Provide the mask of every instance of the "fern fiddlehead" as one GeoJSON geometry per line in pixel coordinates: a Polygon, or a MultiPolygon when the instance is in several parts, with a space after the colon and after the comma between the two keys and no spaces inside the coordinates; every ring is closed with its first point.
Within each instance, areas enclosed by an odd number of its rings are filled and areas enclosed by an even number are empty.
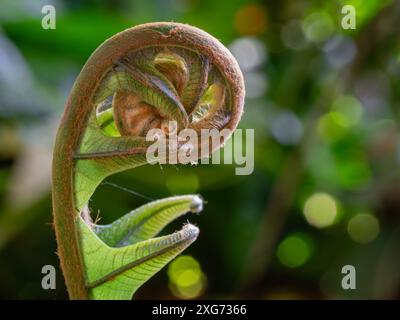
{"type": "Polygon", "coordinates": [[[53,213],[60,260],[70,299],[129,299],[136,289],[197,238],[198,228],[188,224],[179,231],[167,236],[154,238],[164,226],[177,217],[189,211],[199,212],[202,208],[202,199],[197,195],[178,196],[152,202],[131,212],[109,225],[99,226],[91,221],[87,202],[103,179],[114,173],[146,164],[146,151],[151,143],[145,138],[149,130],[157,128],[169,135],[168,121],[176,121],[178,130],[189,128],[199,132],[203,129],[235,129],[241,117],[244,97],[244,88],[242,76],[236,62],[227,49],[214,38],[197,28],[177,23],[154,23],[137,26],[119,33],[102,44],[87,61],[76,81],[68,99],[56,139],[53,162],[53,213]]]}

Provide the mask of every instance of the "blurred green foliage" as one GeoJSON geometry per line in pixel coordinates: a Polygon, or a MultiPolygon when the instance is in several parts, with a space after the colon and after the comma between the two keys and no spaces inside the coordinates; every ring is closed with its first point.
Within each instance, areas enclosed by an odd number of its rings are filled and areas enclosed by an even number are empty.
{"type": "MultiPolygon", "coordinates": [[[[400,2],[392,0],[285,1],[207,0],[87,1],[55,0],[49,1],[3,0],[0,4],[0,297],[6,299],[67,298],[60,271],[56,291],[45,291],[40,287],[42,265],[58,265],[55,241],[51,223],[50,174],[52,143],[65,100],[79,71],[93,50],[107,38],[128,27],[151,21],[176,21],[192,24],[212,34],[228,47],[237,58],[245,76],[247,94],[244,116],[239,127],[255,129],[255,170],[250,176],[235,176],[234,165],[167,166],[147,166],[112,176],[106,180],[156,199],[176,194],[199,192],[208,202],[202,215],[186,217],[201,228],[199,239],[186,253],[190,256],[158,274],[139,291],[135,298],[299,298],[400,298],[400,210],[399,165],[400,49],[399,35],[400,2]],[[357,290],[344,291],[341,287],[341,267],[346,264],[355,265],[357,272],[357,290]],[[41,29],[41,7],[52,3],[57,11],[57,30],[41,29]],[[341,7],[348,4],[356,8],[357,26],[356,30],[342,30],[341,7]]],[[[105,183],[99,187],[90,203],[93,212],[98,213],[105,224],[147,201],[105,183]]],[[[185,218],[167,228],[169,233],[182,224],[185,218]]]]}

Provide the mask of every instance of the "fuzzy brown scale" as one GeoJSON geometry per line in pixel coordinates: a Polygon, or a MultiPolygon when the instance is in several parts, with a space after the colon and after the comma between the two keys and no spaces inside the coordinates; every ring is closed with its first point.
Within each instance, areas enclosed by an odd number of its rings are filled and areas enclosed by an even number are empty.
{"type": "Polygon", "coordinates": [[[116,93],[113,99],[113,108],[114,118],[118,129],[122,136],[123,135],[144,136],[151,128],[161,128],[163,118],[154,107],[140,100],[140,98],[136,96],[123,91],[116,93]]]}
{"type": "MultiPolygon", "coordinates": [[[[223,76],[215,66],[210,65],[208,58],[193,51],[181,48],[155,46],[146,48],[140,51],[129,53],[118,62],[116,67],[136,77],[137,81],[141,82],[145,90],[149,91],[150,83],[156,83],[154,91],[174,98],[184,118],[185,125],[179,129],[191,128],[198,131],[204,128],[221,130],[229,122],[231,114],[230,94],[223,76]]],[[[145,136],[152,129],[162,129],[168,136],[168,122],[175,119],[156,105],[153,105],[143,99],[133,86],[128,89],[123,85],[119,86],[113,96],[112,106],[115,124],[121,136],[145,136]]],[[[110,72],[115,72],[114,67],[110,72]]],[[[102,90],[101,86],[98,90],[102,90]]]]}

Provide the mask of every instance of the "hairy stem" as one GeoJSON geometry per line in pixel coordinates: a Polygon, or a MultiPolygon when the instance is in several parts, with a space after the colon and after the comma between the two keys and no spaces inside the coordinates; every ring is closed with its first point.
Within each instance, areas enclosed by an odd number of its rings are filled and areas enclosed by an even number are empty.
{"type": "MultiPolygon", "coordinates": [[[[147,145],[144,140],[133,135],[142,131],[143,123],[131,136],[129,130],[117,138],[103,136],[94,120],[99,97],[106,98],[112,93],[116,101],[123,104],[130,101],[137,104],[137,109],[146,115],[151,110],[159,108],[168,119],[174,119],[184,126],[189,126],[189,119],[183,107],[197,106],[208,79],[219,81],[219,76],[226,86],[227,94],[225,104],[220,101],[214,103],[223,115],[230,114],[226,122],[213,121],[215,110],[203,121],[199,121],[192,127],[213,126],[222,129],[234,130],[241,116],[244,99],[244,90],[243,79],[237,64],[227,49],[215,39],[199,29],[178,23],[152,23],[138,26],[124,31],[105,41],[91,56],[83,68],[76,81],[66,104],[64,114],[58,131],[54,149],[52,184],[54,224],[58,247],[58,253],[67,288],[71,299],[86,299],[90,298],[87,276],[82,255],[81,240],[82,235],[78,226],[80,213],[102,179],[113,173],[132,168],[146,163],[145,156],[147,145]],[[184,61],[175,54],[169,52],[169,48],[177,48],[177,52],[188,50],[188,59],[192,56],[200,57],[201,63],[197,83],[193,83],[195,78],[189,78],[184,61]],[[104,85],[105,75],[119,67],[116,84],[121,86],[110,91],[104,85]],[[150,62],[146,61],[149,54],[148,47],[160,48],[165,51],[150,62]],[[150,107],[147,99],[156,96],[162,105],[150,107]],[[135,62],[129,61],[129,54],[135,54],[140,51],[146,52],[135,56],[135,62]],[[139,64],[139,68],[129,66],[130,62],[139,64]],[[189,90],[182,92],[186,81],[189,90]],[[171,73],[171,66],[178,71],[171,73]],[[211,73],[209,65],[214,67],[211,73]],[[208,77],[204,77],[205,71],[208,77]]],[[[118,123],[121,129],[126,128],[118,123]]],[[[196,65],[191,63],[193,69],[196,65]]]]}

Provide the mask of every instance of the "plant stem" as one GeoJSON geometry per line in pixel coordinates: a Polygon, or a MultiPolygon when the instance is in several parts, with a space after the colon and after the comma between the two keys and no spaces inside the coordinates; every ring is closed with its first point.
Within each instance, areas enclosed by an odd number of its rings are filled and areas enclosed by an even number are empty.
{"type": "MultiPolygon", "coordinates": [[[[83,205],[77,201],[74,188],[76,161],[85,161],[84,157],[78,158],[74,157],[79,151],[89,117],[95,108],[93,97],[105,74],[119,61],[130,52],[153,46],[172,46],[188,48],[207,57],[212,64],[223,74],[230,96],[231,116],[224,128],[234,130],[241,117],[244,100],[244,88],[243,79],[237,64],[227,49],[218,41],[199,29],[186,25],[175,23],[152,23],[142,25],[123,31],[104,42],[92,55],[84,66],[75,83],[67,102],[61,124],[58,131],[54,149],[52,183],[54,224],[58,246],[58,253],[67,288],[71,299],[88,299],[88,289],[85,272],[81,255],[80,240],[77,225],[77,220],[83,205]]],[[[126,157],[131,154],[133,150],[128,150],[126,157]]]]}
{"type": "MultiPolygon", "coordinates": [[[[75,85],[70,97],[67,102],[64,115],[58,131],[54,149],[52,181],[53,197],[53,209],[54,223],[58,247],[58,254],[69,294],[71,299],[88,299],[85,283],[84,271],[79,249],[78,233],[75,222],[79,214],[75,207],[73,189],[73,177],[74,167],[73,154],[79,141],[79,122],[77,123],[76,119],[80,119],[76,116],[78,104],[74,104],[76,98],[79,85],[75,85]]],[[[77,84],[80,82],[78,78],[77,84]]]]}

